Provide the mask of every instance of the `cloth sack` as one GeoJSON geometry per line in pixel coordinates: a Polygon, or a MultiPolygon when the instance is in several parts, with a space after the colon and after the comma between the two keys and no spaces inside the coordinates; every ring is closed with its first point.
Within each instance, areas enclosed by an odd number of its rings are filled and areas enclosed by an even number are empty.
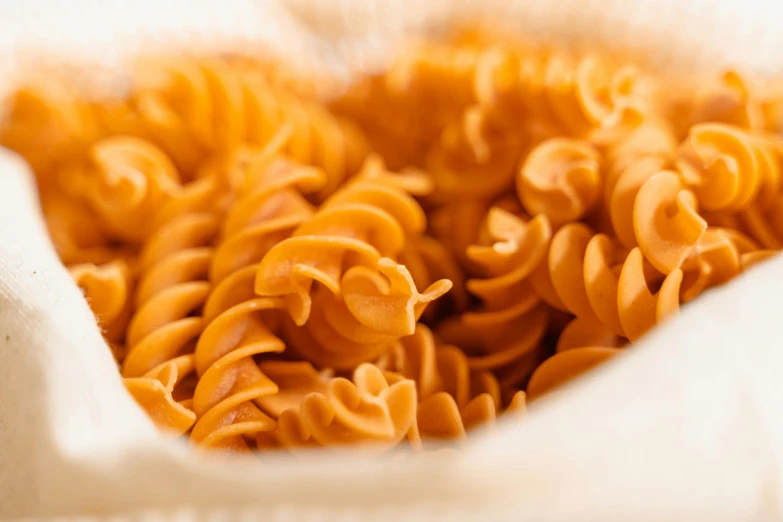
{"type": "MultiPolygon", "coordinates": [[[[314,454],[305,458],[215,458],[160,435],[125,390],[85,300],[57,259],[41,218],[32,176],[23,162],[9,152],[0,152],[0,519],[188,521],[207,520],[515,520],[712,520],[767,520],[783,518],[783,392],[780,312],[783,301],[783,258],[775,258],[691,304],[625,354],[558,393],[535,404],[527,416],[475,434],[457,456],[365,458],[352,454],[314,454]]],[[[208,2],[203,0],[74,2],[33,0],[0,5],[0,92],[8,93],[23,72],[69,61],[83,74],[117,73],[132,55],[157,49],[200,51],[264,47],[295,63],[344,77],[381,65],[397,41],[431,32],[465,18],[491,20],[538,39],[622,48],[676,75],[709,73],[734,64],[759,75],[782,73],[783,5],[759,0],[599,0],[527,1],[305,0],[208,2]]]]}

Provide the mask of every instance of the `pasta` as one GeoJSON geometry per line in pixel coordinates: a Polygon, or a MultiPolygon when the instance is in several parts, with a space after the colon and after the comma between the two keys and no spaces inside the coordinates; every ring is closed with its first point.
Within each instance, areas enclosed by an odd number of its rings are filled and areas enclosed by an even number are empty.
{"type": "Polygon", "coordinates": [[[329,382],[326,393],[311,393],[304,398],[298,409],[286,409],[278,419],[277,438],[283,446],[293,448],[330,445],[342,445],[351,444],[368,446],[372,449],[389,447],[404,439],[415,422],[417,408],[415,384],[412,380],[401,379],[391,383],[377,367],[364,362],[355,369],[352,381],[342,378],[335,378],[329,382]]]}
{"type": "Polygon", "coordinates": [[[258,154],[248,167],[249,173],[236,203],[225,217],[221,239],[211,259],[210,280],[215,286],[204,305],[204,329],[195,346],[195,369],[199,377],[193,396],[193,410],[198,419],[191,432],[191,440],[202,446],[237,450],[247,448],[245,437],[253,438],[258,432],[274,430],[276,422],[262,411],[255,402],[278,392],[278,388],[259,368],[253,359],[253,355],[282,352],[284,343],[273,334],[266,322],[269,311],[285,309],[285,304],[281,298],[257,298],[252,294],[253,279],[259,263],[269,249],[290,234],[296,225],[305,221],[312,215],[312,207],[299,192],[319,190],[325,180],[320,170],[302,166],[278,157],[276,148],[285,142],[278,142],[258,154]]]}
{"type": "Polygon", "coordinates": [[[130,309],[133,279],[129,264],[123,260],[115,260],[103,265],[87,264],[76,264],[69,267],[71,275],[86,297],[92,310],[96,317],[97,322],[111,348],[115,358],[120,363],[124,357],[124,333],[130,317],[130,309]]]}
{"type": "Polygon", "coordinates": [[[445,439],[464,438],[467,430],[478,425],[494,422],[497,414],[505,405],[511,411],[524,409],[525,395],[523,391],[506,390],[505,396],[499,382],[491,372],[473,368],[469,359],[458,347],[445,345],[437,346],[433,335],[425,325],[419,325],[414,334],[401,340],[383,363],[387,369],[416,382],[419,402],[415,432],[412,441],[414,445],[420,444],[422,439],[445,439]],[[510,394],[508,403],[504,402],[510,394]]]}
{"type": "Polygon", "coordinates": [[[546,309],[538,305],[540,301],[531,284],[530,277],[546,254],[551,235],[551,228],[546,217],[542,214],[525,224],[520,218],[494,206],[487,215],[486,226],[489,239],[493,242],[490,246],[474,245],[467,249],[467,256],[482,269],[488,277],[468,280],[466,284],[468,290],[483,302],[482,308],[443,322],[438,332],[446,341],[476,352],[470,359],[471,366],[489,369],[497,369],[515,361],[526,355],[537,347],[547,327],[548,315],[546,309]]]}
{"type": "Polygon", "coordinates": [[[291,237],[274,245],[260,262],[254,291],[261,296],[283,296],[288,303],[292,322],[287,330],[291,346],[299,355],[321,367],[343,369],[373,360],[397,338],[413,333],[415,325],[428,303],[444,294],[452,285],[446,280],[437,281],[420,293],[406,267],[391,260],[403,252],[407,235],[418,235],[423,231],[425,222],[424,212],[409,195],[380,176],[372,175],[373,164],[368,162],[363,173],[323,203],[320,210],[296,229],[291,237]]]}
{"type": "MultiPolygon", "coordinates": [[[[169,219],[162,221],[145,243],[140,256],[140,270],[142,274],[135,297],[136,309],[127,331],[128,353],[121,370],[131,393],[149,411],[157,411],[165,407],[169,412],[164,416],[152,417],[177,433],[188,431],[196,417],[188,407],[192,397],[188,389],[181,400],[174,400],[175,387],[194,371],[193,344],[203,330],[203,321],[199,315],[194,315],[203,305],[210,291],[207,272],[212,253],[210,246],[217,232],[218,222],[216,216],[209,212],[204,212],[196,206],[184,205],[182,212],[173,212],[163,208],[158,211],[169,219]],[[158,403],[153,403],[151,397],[153,393],[158,403]]],[[[169,204],[176,207],[179,202],[175,199],[169,204]]],[[[187,194],[181,198],[191,203],[187,194]]]]}
{"type": "Polygon", "coordinates": [[[185,437],[198,449],[256,453],[356,446],[376,454],[406,447],[424,455],[444,442],[472,438],[475,429],[515,417],[586,372],[633,349],[633,343],[694,300],[777,253],[783,245],[783,143],[779,128],[783,99],[777,84],[755,84],[735,70],[696,85],[677,85],[608,54],[544,48],[475,29],[412,44],[394,58],[386,71],[357,79],[336,99],[327,99],[318,88],[322,79],[293,74],[284,64],[244,56],[144,57],[131,76],[127,92],[97,99],[60,80],[25,86],[9,98],[0,130],[0,143],[22,154],[36,173],[43,213],[56,251],[87,299],[131,395],[163,432],[185,437]]]}
{"type": "Polygon", "coordinates": [[[183,170],[192,172],[200,162],[212,152],[229,150],[244,143],[260,146],[273,137],[281,125],[291,125],[293,133],[285,146],[292,159],[322,167],[326,173],[328,181],[322,189],[324,195],[333,190],[350,174],[354,173],[365,153],[363,138],[349,122],[336,118],[323,110],[320,105],[281,89],[275,80],[264,75],[262,69],[246,64],[212,60],[168,59],[145,62],[136,79],[138,86],[133,102],[146,132],[156,137],[183,170]]]}

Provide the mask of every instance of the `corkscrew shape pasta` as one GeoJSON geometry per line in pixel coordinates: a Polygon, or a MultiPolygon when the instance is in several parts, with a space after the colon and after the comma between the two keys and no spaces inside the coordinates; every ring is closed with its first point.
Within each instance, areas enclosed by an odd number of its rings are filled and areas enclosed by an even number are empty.
{"type": "Polygon", "coordinates": [[[56,190],[48,189],[43,189],[40,195],[42,209],[50,236],[61,260],[65,265],[82,264],[103,264],[118,259],[129,259],[133,254],[135,249],[122,245],[113,244],[105,231],[96,225],[99,221],[93,211],[80,203],[77,199],[68,197],[56,190]]]}
{"type": "Polygon", "coordinates": [[[672,128],[667,122],[652,120],[643,123],[622,139],[610,146],[606,152],[606,175],[604,183],[604,204],[613,230],[622,244],[630,249],[638,245],[633,226],[633,214],[635,201],[642,184],[654,174],[670,167],[678,144],[672,128]]]}
{"type": "Polygon", "coordinates": [[[470,292],[481,300],[483,308],[463,313],[459,318],[448,319],[439,326],[438,333],[447,342],[458,345],[473,355],[468,359],[472,368],[497,369],[519,360],[536,347],[546,329],[548,315],[544,307],[538,306],[540,301],[530,281],[531,275],[545,259],[552,233],[548,220],[544,215],[539,215],[526,223],[518,217],[497,207],[493,207],[487,215],[486,224],[489,245],[473,245],[467,249],[468,258],[481,268],[485,278],[469,279],[466,285],[470,292]]]}
{"type": "Polygon", "coordinates": [[[58,81],[50,81],[43,85],[37,85],[19,89],[9,101],[9,110],[0,134],[0,144],[21,154],[30,165],[42,181],[46,181],[56,173],[58,165],[80,160],[89,144],[100,135],[100,131],[86,102],[79,99],[74,91],[58,81]]]}
{"type": "Polygon", "coordinates": [[[256,298],[253,294],[253,280],[259,262],[272,246],[290,235],[294,228],[312,216],[313,206],[302,197],[302,192],[318,191],[324,181],[323,171],[294,163],[277,155],[278,142],[262,152],[251,166],[244,190],[224,220],[221,240],[211,258],[210,277],[215,286],[204,306],[204,329],[195,347],[195,368],[199,378],[193,396],[193,410],[198,418],[191,434],[191,440],[200,446],[214,448],[247,449],[247,439],[253,439],[261,432],[271,432],[275,427],[275,420],[259,408],[267,398],[278,393],[278,386],[260,370],[252,356],[261,354],[282,352],[286,346],[269,328],[268,323],[276,312],[286,307],[282,298],[256,298]]]}
{"type": "Polygon", "coordinates": [[[420,324],[413,335],[401,339],[384,362],[386,367],[397,374],[416,382],[419,401],[415,434],[412,441],[415,447],[423,439],[449,439],[464,438],[468,429],[481,424],[491,424],[504,406],[511,411],[524,410],[525,394],[520,391],[506,394],[512,396],[506,401],[498,381],[490,371],[471,369],[468,357],[457,347],[445,345],[437,346],[434,337],[427,327],[420,324]]]}
{"type": "Polygon", "coordinates": [[[153,144],[137,138],[126,136],[106,138],[95,143],[88,151],[88,165],[74,173],[69,172],[62,178],[65,189],[76,196],[84,198],[102,221],[108,232],[114,238],[137,243],[151,233],[156,214],[179,187],[179,174],[167,156],[153,144]]]}
{"type": "Polygon", "coordinates": [[[617,134],[625,132],[641,122],[650,102],[645,97],[638,75],[634,69],[626,66],[615,70],[596,55],[588,55],[576,60],[565,55],[554,54],[547,58],[544,70],[544,93],[549,109],[558,123],[566,132],[576,136],[584,136],[597,141],[612,140],[617,134]]]}
{"type": "Polygon", "coordinates": [[[638,246],[628,253],[624,246],[606,234],[595,234],[586,224],[572,223],[561,228],[552,239],[547,260],[551,287],[564,308],[576,316],[576,322],[568,326],[575,331],[562,333],[558,351],[574,345],[571,336],[592,340],[592,345],[617,346],[625,338],[636,340],[653,326],[678,310],[681,302],[689,301],[709,287],[721,284],[741,271],[739,252],[730,238],[719,229],[707,229],[678,265],[666,274],[655,269],[645,257],[638,246]]]}
{"type": "Polygon", "coordinates": [[[122,361],[124,349],[124,332],[130,316],[131,308],[132,278],[131,269],[125,260],[115,260],[103,265],[87,264],[77,264],[69,267],[70,274],[85,296],[96,318],[97,323],[118,362],[122,361]]]}
{"type": "Polygon", "coordinates": [[[467,109],[461,117],[444,128],[439,139],[428,151],[425,165],[432,174],[437,186],[437,195],[439,199],[447,199],[457,197],[495,197],[513,185],[514,172],[523,151],[523,143],[520,136],[496,128],[493,122],[481,108],[476,106],[467,109]]]}
{"type": "Polygon", "coordinates": [[[576,57],[563,53],[541,53],[516,45],[494,45],[483,52],[477,66],[474,83],[476,96],[481,106],[495,114],[505,118],[526,119],[532,133],[541,137],[554,134],[564,134],[601,143],[608,143],[627,133],[644,120],[654,110],[651,94],[643,78],[631,66],[616,67],[596,55],[576,57]]]}
{"type": "Polygon", "coordinates": [[[556,226],[565,223],[578,220],[587,214],[597,202],[601,193],[600,154],[588,143],[577,140],[562,138],[554,138],[540,144],[530,152],[520,169],[517,179],[517,189],[520,199],[528,213],[532,215],[543,214],[556,226]]]}
{"type": "Polygon", "coordinates": [[[759,139],[734,126],[717,123],[705,123],[692,126],[688,136],[682,146],[677,163],[677,167],[686,182],[696,195],[702,207],[709,211],[738,211],[748,208],[763,187],[780,183],[769,176],[774,174],[760,164],[762,160],[759,139]]]}
{"type": "MultiPolygon", "coordinates": [[[[451,285],[447,280],[438,281],[421,293],[417,290],[407,269],[393,261],[404,250],[407,236],[418,236],[423,232],[426,220],[423,210],[411,196],[382,177],[361,175],[322,204],[318,212],[294,231],[293,236],[273,246],[261,262],[256,279],[255,293],[264,296],[282,296],[286,298],[294,322],[300,326],[307,322],[313,308],[313,283],[318,282],[336,297],[340,298],[350,314],[335,312],[332,325],[352,316],[352,323],[341,328],[343,335],[350,329],[371,330],[376,334],[399,336],[412,334],[417,319],[428,303],[445,293],[451,285]]],[[[367,164],[364,169],[373,169],[372,164],[367,164]]]]}
{"type": "Polygon", "coordinates": [[[292,125],[293,132],[285,150],[294,160],[323,168],[328,176],[321,195],[330,193],[348,176],[356,172],[367,150],[364,139],[351,123],[331,114],[319,104],[290,91],[262,73],[259,69],[215,60],[176,59],[144,64],[137,76],[136,106],[153,134],[186,171],[194,171],[196,164],[209,154],[230,149],[243,143],[260,146],[272,138],[282,125],[292,125]]]}
{"type": "Polygon", "coordinates": [[[208,274],[213,255],[212,245],[219,229],[219,210],[215,208],[225,187],[208,179],[189,184],[170,199],[157,215],[156,227],[143,246],[139,263],[141,275],[135,296],[136,310],[129,324],[126,337],[128,353],[122,368],[128,390],[155,416],[164,406],[169,413],[162,417],[162,422],[169,422],[169,429],[178,433],[185,433],[195,421],[195,415],[191,408],[192,392],[187,384],[196,366],[193,353],[195,344],[205,326],[201,311],[211,290],[208,274]]]}
{"type": "Polygon", "coordinates": [[[777,128],[783,114],[783,91],[772,81],[757,85],[731,71],[714,84],[676,84],[601,56],[535,48],[494,33],[470,32],[410,47],[384,72],[360,79],[340,100],[327,100],[327,89],[289,73],[285,66],[248,57],[162,58],[142,61],[130,89],[109,99],[88,98],[59,80],[18,91],[0,125],[0,142],[22,154],[34,168],[44,214],[55,248],[86,296],[132,396],[163,431],[187,435],[195,447],[239,451],[357,445],[375,452],[404,446],[428,450],[445,439],[463,440],[476,425],[492,425],[503,411],[518,410],[624,350],[691,301],[774,255],[783,245],[783,142],[777,128]]]}
{"type": "Polygon", "coordinates": [[[682,263],[702,236],[707,227],[707,223],[698,213],[696,196],[684,186],[680,177],[672,171],[660,171],[647,178],[639,189],[633,205],[633,227],[639,247],[651,264],[664,274],[668,274],[682,263]]]}
{"type": "Polygon", "coordinates": [[[415,424],[417,407],[416,385],[413,381],[400,378],[391,383],[381,370],[371,364],[366,363],[358,366],[354,372],[352,381],[340,377],[330,380],[325,393],[313,393],[306,396],[298,409],[290,409],[283,412],[278,419],[277,438],[282,446],[294,450],[301,448],[323,446],[359,445],[372,450],[384,450],[401,442],[415,424]]]}
{"type": "Polygon", "coordinates": [[[452,287],[446,295],[431,304],[424,312],[422,317],[431,320],[457,312],[461,312],[467,307],[468,299],[465,287],[464,274],[456,258],[448,248],[434,238],[427,235],[414,238],[410,238],[400,258],[402,264],[408,269],[417,288],[426,288],[441,279],[446,279],[452,282],[452,287]]]}
{"type": "Polygon", "coordinates": [[[382,258],[375,269],[360,267],[350,268],[342,278],[342,297],[335,296],[328,288],[318,287],[312,293],[312,310],[305,324],[300,327],[290,320],[284,323],[285,336],[292,350],[302,357],[322,368],[349,369],[363,362],[373,361],[399,338],[411,331],[429,303],[447,291],[450,285],[447,280],[436,282],[423,294],[419,294],[412,277],[405,266],[395,263],[387,258],[382,258]],[[375,311],[386,308],[388,314],[382,315],[375,311]]]}

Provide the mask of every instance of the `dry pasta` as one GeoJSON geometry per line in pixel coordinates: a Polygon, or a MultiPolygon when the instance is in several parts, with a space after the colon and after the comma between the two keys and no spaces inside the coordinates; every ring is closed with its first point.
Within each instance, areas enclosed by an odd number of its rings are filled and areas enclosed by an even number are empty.
{"type": "Polygon", "coordinates": [[[199,449],[305,454],[304,449],[355,446],[377,453],[402,448],[428,452],[444,441],[471,438],[474,429],[515,417],[574,378],[630,349],[634,342],[701,295],[775,254],[783,245],[783,140],[780,134],[783,94],[775,82],[755,83],[733,70],[695,86],[670,87],[666,79],[608,54],[544,48],[481,31],[462,31],[435,41],[416,42],[397,55],[384,72],[357,79],[338,99],[326,100],[314,88],[320,79],[297,76],[282,64],[237,56],[143,58],[132,75],[128,91],[106,99],[90,97],[60,80],[25,86],[9,98],[0,130],[0,143],[22,154],[36,173],[44,217],[56,250],[87,298],[131,395],[165,433],[184,436],[199,449]]]}

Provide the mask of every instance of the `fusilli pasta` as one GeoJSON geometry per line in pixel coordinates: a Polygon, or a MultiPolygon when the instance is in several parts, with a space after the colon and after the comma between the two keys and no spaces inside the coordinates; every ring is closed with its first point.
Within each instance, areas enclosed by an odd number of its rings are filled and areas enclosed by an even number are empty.
{"type": "Polygon", "coordinates": [[[0,143],[22,154],[35,170],[44,217],[56,250],[85,295],[121,369],[126,388],[162,430],[186,436],[196,447],[255,452],[357,445],[375,452],[401,447],[429,450],[445,439],[464,439],[472,429],[524,409],[588,370],[632,348],[634,342],[702,294],[775,254],[783,245],[783,140],[780,135],[783,93],[775,82],[754,83],[733,70],[710,82],[677,86],[608,54],[546,49],[488,32],[462,31],[435,41],[418,42],[399,53],[386,71],[359,79],[336,100],[328,100],[315,88],[320,79],[296,76],[282,64],[238,56],[142,58],[127,91],[111,99],[90,97],[60,79],[24,87],[9,98],[0,143]]]}

